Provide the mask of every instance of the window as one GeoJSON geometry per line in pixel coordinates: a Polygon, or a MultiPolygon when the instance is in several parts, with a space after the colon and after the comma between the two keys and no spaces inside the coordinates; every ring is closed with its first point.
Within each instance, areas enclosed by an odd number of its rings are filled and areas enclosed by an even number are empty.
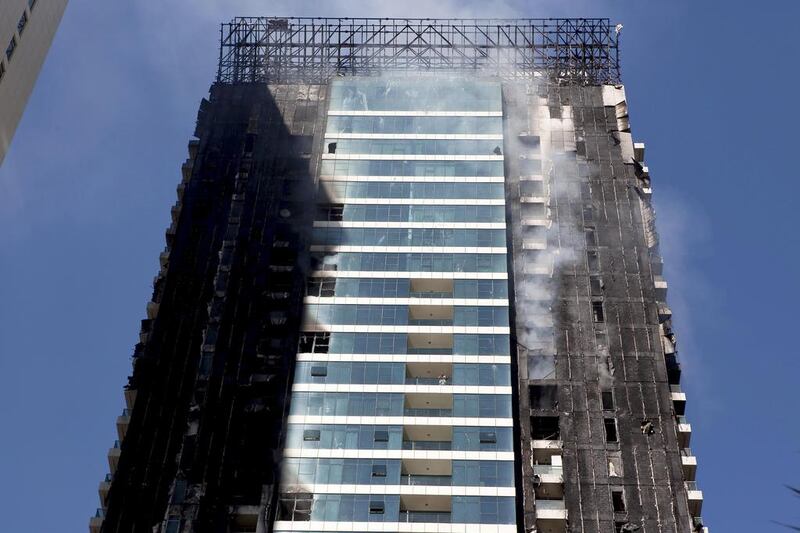
{"type": "Polygon", "coordinates": [[[591,295],[596,297],[597,296],[603,296],[603,289],[604,285],[600,276],[592,275],[594,276],[590,276],[590,281],[591,295]]]}
{"type": "Polygon", "coordinates": [[[586,246],[589,248],[596,247],[597,245],[596,233],[594,228],[585,228],[586,246]]]}
{"type": "Polygon", "coordinates": [[[557,385],[529,385],[530,408],[535,409],[556,409],[558,405],[557,392],[557,385]]]}
{"type": "Polygon", "coordinates": [[[614,443],[618,441],[617,436],[617,430],[616,423],[615,419],[611,418],[605,418],[604,421],[606,440],[607,443],[614,443]]]}
{"type": "Polygon", "coordinates": [[[605,410],[614,410],[614,405],[613,392],[611,391],[601,391],[602,409],[605,410]]]}
{"type": "Polygon", "coordinates": [[[327,375],[327,367],[325,366],[320,365],[318,366],[312,366],[310,372],[312,377],[326,377],[327,375]]]}
{"type": "Polygon", "coordinates": [[[555,356],[551,355],[529,355],[527,363],[528,379],[555,379],[556,375],[555,356]]]}
{"type": "Polygon", "coordinates": [[[26,12],[23,12],[23,13],[18,22],[17,28],[18,32],[21,36],[28,21],[28,17],[26,12]]]}
{"type": "Polygon", "coordinates": [[[384,514],[384,501],[369,501],[369,514],[384,514]]]}
{"type": "Polygon", "coordinates": [[[6,56],[9,61],[13,55],[17,45],[17,41],[15,36],[12,36],[12,37],[6,50],[6,56]]]}
{"type": "Polygon", "coordinates": [[[535,440],[560,440],[559,417],[557,416],[534,416],[530,418],[531,424],[531,437],[535,440]]]}
{"type": "Polygon", "coordinates": [[[623,490],[621,489],[612,489],[611,495],[612,497],[612,504],[614,512],[625,512],[625,504],[623,490]]]}
{"type": "Polygon", "coordinates": [[[386,465],[382,464],[377,464],[372,466],[372,477],[386,477],[387,475],[387,469],[386,465]]]}
{"type": "Polygon", "coordinates": [[[389,440],[389,435],[388,431],[384,430],[376,430],[374,433],[374,442],[388,442],[389,440]]]}
{"type": "Polygon", "coordinates": [[[592,309],[593,321],[599,323],[604,322],[604,316],[603,303],[595,300],[592,304],[592,309]]]}
{"type": "Polygon", "coordinates": [[[591,272],[596,272],[599,268],[599,257],[597,251],[587,251],[587,257],[588,267],[591,272]]]}
{"type": "Polygon", "coordinates": [[[320,441],[321,434],[320,430],[304,430],[303,435],[303,440],[307,442],[316,442],[320,441]]]}

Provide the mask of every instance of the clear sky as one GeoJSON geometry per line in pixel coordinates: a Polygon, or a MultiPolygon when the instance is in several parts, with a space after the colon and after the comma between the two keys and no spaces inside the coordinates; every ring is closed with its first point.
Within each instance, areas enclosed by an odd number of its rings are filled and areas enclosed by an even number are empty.
{"type": "Polygon", "coordinates": [[[395,16],[605,16],[624,24],[621,58],[635,140],[645,141],[682,361],[699,483],[705,495],[703,516],[714,533],[783,531],[769,520],[800,522],[800,503],[782,485],[800,482],[800,367],[796,332],[799,295],[797,217],[798,44],[796,38],[800,2],[793,0],[756,2],[679,0],[481,1],[275,1],[147,0],[139,2],[72,0],[0,174],[0,441],[0,532],[83,532],[98,502],[97,485],[108,469],[105,453],[116,437],[115,420],[123,406],[122,391],[161,249],[198,105],[214,77],[219,22],[237,15],[395,16]]]}

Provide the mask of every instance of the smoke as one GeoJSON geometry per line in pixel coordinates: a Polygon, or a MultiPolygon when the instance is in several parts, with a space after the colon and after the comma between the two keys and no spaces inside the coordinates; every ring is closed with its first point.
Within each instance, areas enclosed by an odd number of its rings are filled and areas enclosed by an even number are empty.
{"type": "MultiPolygon", "coordinates": [[[[579,321],[580,316],[566,316],[568,307],[559,305],[559,279],[563,273],[575,270],[579,260],[583,261],[585,236],[584,223],[580,211],[576,215],[570,207],[588,203],[589,198],[582,198],[581,180],[598,176],[599,168],[576,151],[577,144],[583,140],[581,131],[576,126],[571,105],[548,101],[545,83],[535,81],[527,84],[507,85],[504,114],[508,117],[518,117],[510,121],[505,140],[507,157],[516,158],[508,163],[512,173],[518,166],[520,179],[518,186],[514,175],[507,176],[510,188],[519,187],[519,210],[512,204],[512,229],[515,263],[514,282],[517,342],[521,349],[520,367],[527,368],[528,377],[543,378],[541,365],[551,365],[549,357],[556,354],[555,326],[557,321],[579,321]]],[[[598,357],[597,373],[604,388],[612,384],[614,370],[608,355],[607,342],[599,342],[596,350],[598,357]]],[[[511,204],[517,203],[512,190],[511,204]]]]}

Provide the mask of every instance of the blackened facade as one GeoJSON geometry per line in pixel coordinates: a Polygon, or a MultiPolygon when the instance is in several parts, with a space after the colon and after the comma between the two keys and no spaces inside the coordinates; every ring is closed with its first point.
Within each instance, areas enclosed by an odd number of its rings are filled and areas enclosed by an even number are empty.
{"type": "Polygon", "coordinates": [[[89,525],[93,531],[237,532],[298,531],[407,531],[672,532],[701,531],[702,494],[694,485],[696,462],[688,448],[690,434],[660,260],[643,145],[633,143],[616,57],[618,37],[606,19],[492,21],[365,19],[238,19],[224,26],[219,78],[201,107],[164,251],[126,393],[128,407],[118,421],[120,440],[109,453],[110,475],[100,486],[102,507],[89,525]],[[444,39],[438,52],[425,44],[444,39]]]}

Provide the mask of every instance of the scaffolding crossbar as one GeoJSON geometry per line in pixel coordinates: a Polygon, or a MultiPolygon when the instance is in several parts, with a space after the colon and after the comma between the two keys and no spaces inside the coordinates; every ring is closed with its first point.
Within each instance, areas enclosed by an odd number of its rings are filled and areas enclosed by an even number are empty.
{"type": "Polygon", "coordinates": [[[505,79],[525,79],[543,77],[560,84],[578,84],[589,85],[620,82],[618,30],[605,18],[523,19],[445,19],[240,17],[221,25],[219,67],[216,81],[227,84],[254,83],[289,83],[298,82],[323,83],[337,75],[373,75],[389,71],[475,71],[505,79]]]}

